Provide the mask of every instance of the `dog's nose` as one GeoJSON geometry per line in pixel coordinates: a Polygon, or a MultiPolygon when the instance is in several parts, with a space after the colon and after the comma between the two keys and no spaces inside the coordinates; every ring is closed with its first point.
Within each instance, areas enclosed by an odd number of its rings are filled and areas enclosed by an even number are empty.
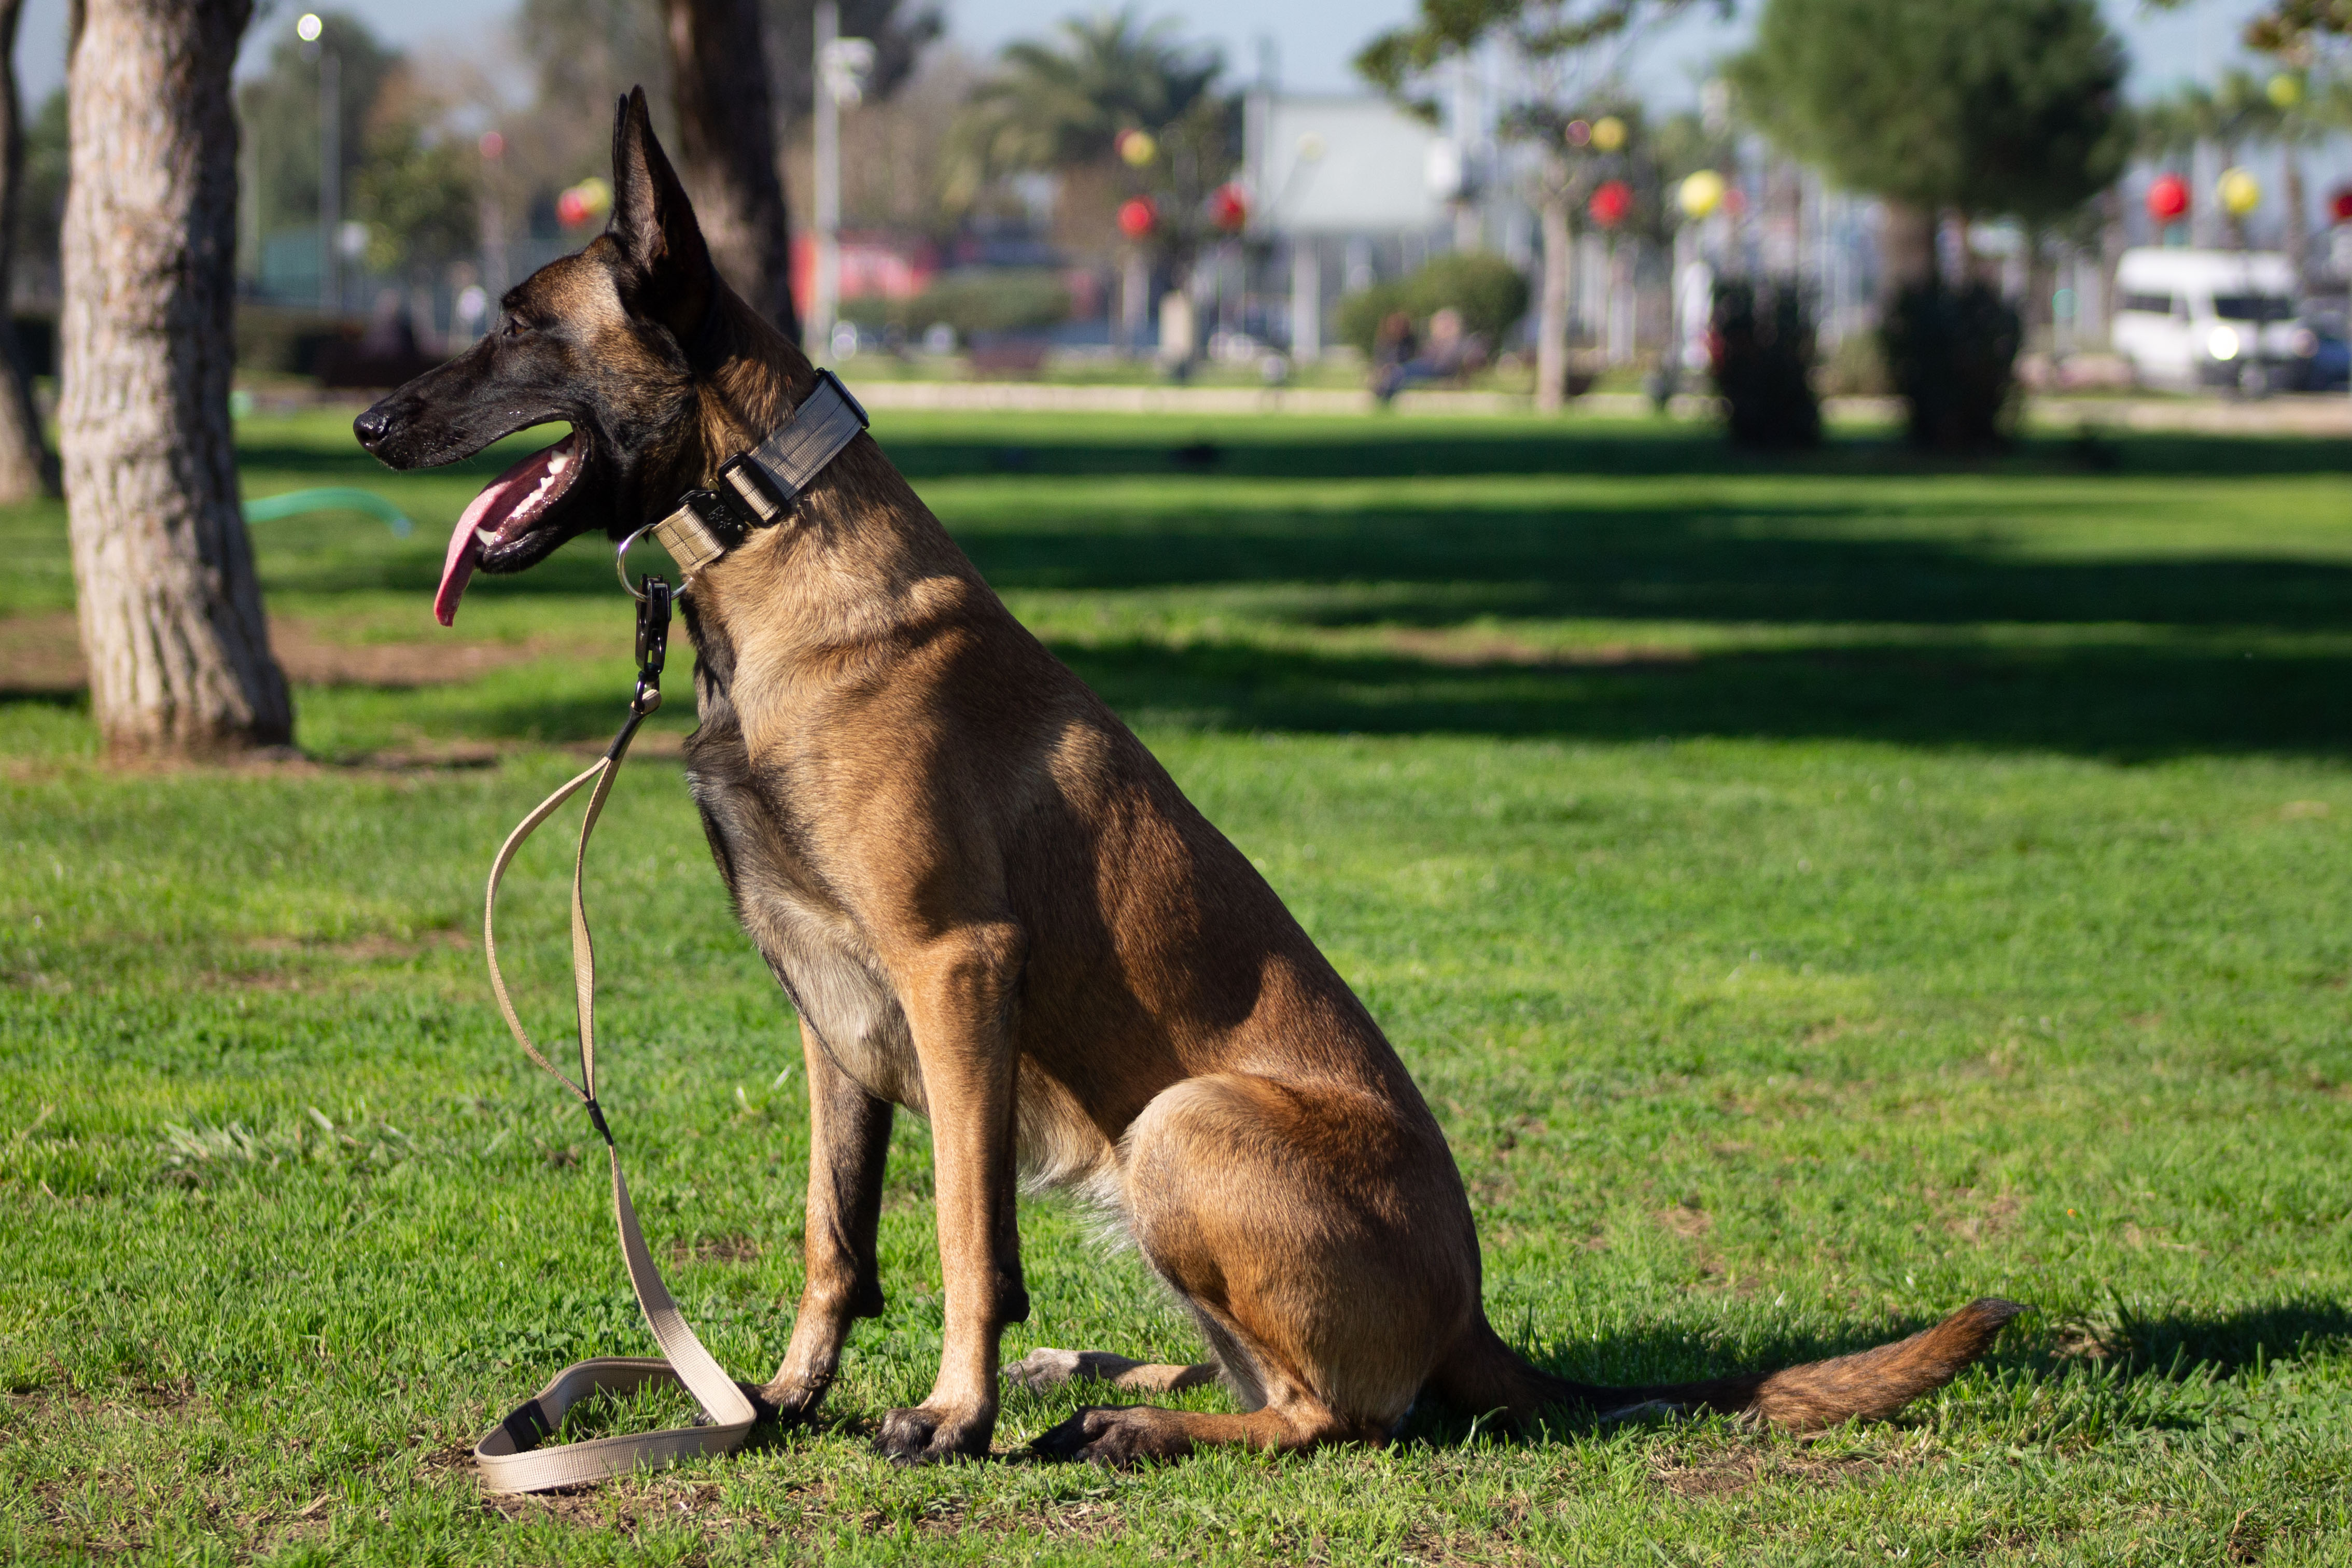
{"type": "Polygon", "coordinates": [[[380,405],[358,416],[353,422],[354,435],[362,446],[372,452],[384,440],[391,428],[391,416],[380,405]]]}

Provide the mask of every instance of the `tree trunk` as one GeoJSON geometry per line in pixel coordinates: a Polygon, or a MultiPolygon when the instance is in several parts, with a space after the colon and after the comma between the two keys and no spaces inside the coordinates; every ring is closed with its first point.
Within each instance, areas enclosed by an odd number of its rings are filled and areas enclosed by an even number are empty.
{"type": "Polygon", "coordinates": [[[56,488],[56,467],[45,448],[12,322],[13,269],[22,186],[24,136],[14,68],[14,53],[24,0],[0,0],[0,503],[20,501],[56,488]]]}
{"type": "Polygon", "coordinates": [[[1571,237],[1565,195],[1548,191],[1542,197],[1539,208],[1542,279],[1538,319],[1536,408],[1539,414],[1557,414],[1564,406],[1567,382],[1571,237]]]}
{"type": "Polygon", "coordinates": [[[293,721],[287,685],[272,657],[239,500],[229,417],[237,131],[231,102],[231,72],[252,0],[81,0],[68,57],[70,179],[62,240],[61,446],[82,640],[98,726],[115,754],[199,755],[288,742],[293,721]]]}
{"type": "Polygon", "coordinates": [[[758,0],[664,0],[679,132],[679,168],[715,262],[729,283],[789,336],[798,340],[802,329],[791,291],[787,209],[777,164],[772,112],[758,0]]]}
{"type": "Polygon", "coordinates": [[[1916,206],[1890,199],[1884,203],[1881,258],[1883,303],[1890,303],[1905,288],[1916,284],[1933,284],[1940,279],[1938,215],[1931,208],[1916,206]]]}

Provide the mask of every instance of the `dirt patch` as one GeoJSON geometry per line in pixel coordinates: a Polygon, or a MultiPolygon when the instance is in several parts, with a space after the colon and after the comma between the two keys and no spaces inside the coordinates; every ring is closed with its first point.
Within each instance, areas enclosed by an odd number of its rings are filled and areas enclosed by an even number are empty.
{"type": "Polygon", "coordinates": [[[471,949],[476,944],[471,934],[461,928],[427,931],[404,939],[376,933],[341,942],[274,935],[247,938],[241,945],[254,952],[331,957],[352,963],[367,963],[415,958],[435,951],[471,949]]]}
{"type": "Polygon", "coordinates": [[[1973,1189],[1960,1189],[1942,1194],[1931,1188],[1927,1194],[1928,1201],[1948,1232],[1979,1247],[2009,1231],[2021,1209],[2021,1202],[2013,1194],[2004,1193],[1987,1198],[1973,1189]]]}
{"type": "Polygon", "coordinates": [[[1759,1445],[1750,1447],[1737,1447],[1686,1460],[1679,1455],[1660,1455],[1652,1461],[1652,1479],[1677,1496],[1698,1500],[1732,1497],[1767,1481],[1791,1480],[1820,1489],[1868,1479],[1919,1462],[1909,1455],[1817,1457],[1801,1446],[1759,1445]]]}
{"type": "Polygon", "coordinates": [[[746,1236],[734,1235],[722,1237],[703,1237],[674,1242],[668,1250],[672,1263],[704,1261],[740,1263],[754,1261],[762,1254],[762,1248],[755,1239],[746,1236]]]}
{"type": "Polygon", "coordinates": [[[1444,666],[1510,665],[1525,667],[1591,667],[1628,668],[1686,667],[1698,659],[1696,650],[1667,645],[1605,644],[1562,647],[1540,646],[1502,635],[1397,628],[1383,635],[1384,644],[1398,652],[1444,666]]]}
{"type": "Polygon", "coordinates": [[[1712,1227],[1712,1216],[1706,1211],[1687,1200],[1661,1211],[1658,1215],[1661,1224],[1675,1234],[1687,1240],[1696,1241],[1706,1236],[1712,1227]]]}
{"type": "MultiPolygon", "coordinates": [[[[290,682],[307,686],[354,686],[404,689],[467,681],[500,668],[553,657],[603,658],[620,650],[614,640],[536,637],[517,641],[457,639],[446,636],[382,642],[336,640],[326,623],[301,617],[272,616],[268,624],[272,649],[290,682]]],[[[0,618],[0,695],[68,696],[85,689],[88,679],[74,616],[55,612],[0,618]]]]}

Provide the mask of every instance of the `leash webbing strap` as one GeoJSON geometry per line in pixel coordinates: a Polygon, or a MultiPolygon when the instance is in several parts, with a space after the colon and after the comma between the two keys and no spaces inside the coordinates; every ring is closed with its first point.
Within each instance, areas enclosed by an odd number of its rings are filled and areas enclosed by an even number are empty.
{"type": "Polygon", "coordinates": [[[628,1194],[615,1144],[595,1094],[593,1017],[594,957],[583,892],[585,850],[629,746],[645,717],[659,704],[658,682],[671,591],[656,577],[640,611],[638,689],[629,719],[602,759],[556,790],[517,826],[499,849],[489,874],[484,920],[485,952],[494,994],[511,1033],[533,1062],[562,1082],[583,1103],[608,1146],[614,1209],[625,1260],[640,1307],[664,1358],[595,1358],[568,1367],[479,1440],[474,1453],[488,1490],[499,1493],[531,1492],[591,1482],[705,1455],[729,1453],[742,1444],[757,1416],[754,1408],[685,1322],[646,1245],[628,1194]],[[593,780],[576,847],[570,910],[580,1049],[580,1080],[575,1082],[550,1063],[532,1042],[512,1003],[496,956],[494,921],[498,889],[516,853],[547,818],[593,780]],[[709,1424],[540,1448],[572,1405],[599,1393],[625,1396],[663,1382],[682,1386],[699,1405],[709,1424]]]}
{"type": "Polygon", "coordinates": [[[678,565],[683,582],[740,543],[753,528],[777,524],[815,476],[868,425],[862,407],[830,369],[819,369],[814,388],[786,424],[755,447],[732,458],[720,468],[720,490],[697,489],[684,496],[677,509],[652,527],[654,535],[678,565]]]}

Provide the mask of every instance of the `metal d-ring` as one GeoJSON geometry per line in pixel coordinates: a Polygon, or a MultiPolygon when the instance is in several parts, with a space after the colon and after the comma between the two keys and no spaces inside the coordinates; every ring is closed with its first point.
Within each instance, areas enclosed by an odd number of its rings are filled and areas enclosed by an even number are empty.
{"type": "Polygon", "coordinates": [[[623,587],[632,597],[641,604],[646,602],[647,595],[629,580],[626,566],[627,554],[635,544],[660,525],[658,521],[642,526],[625,538],[616,548],[616,574],[623,587]]]}

